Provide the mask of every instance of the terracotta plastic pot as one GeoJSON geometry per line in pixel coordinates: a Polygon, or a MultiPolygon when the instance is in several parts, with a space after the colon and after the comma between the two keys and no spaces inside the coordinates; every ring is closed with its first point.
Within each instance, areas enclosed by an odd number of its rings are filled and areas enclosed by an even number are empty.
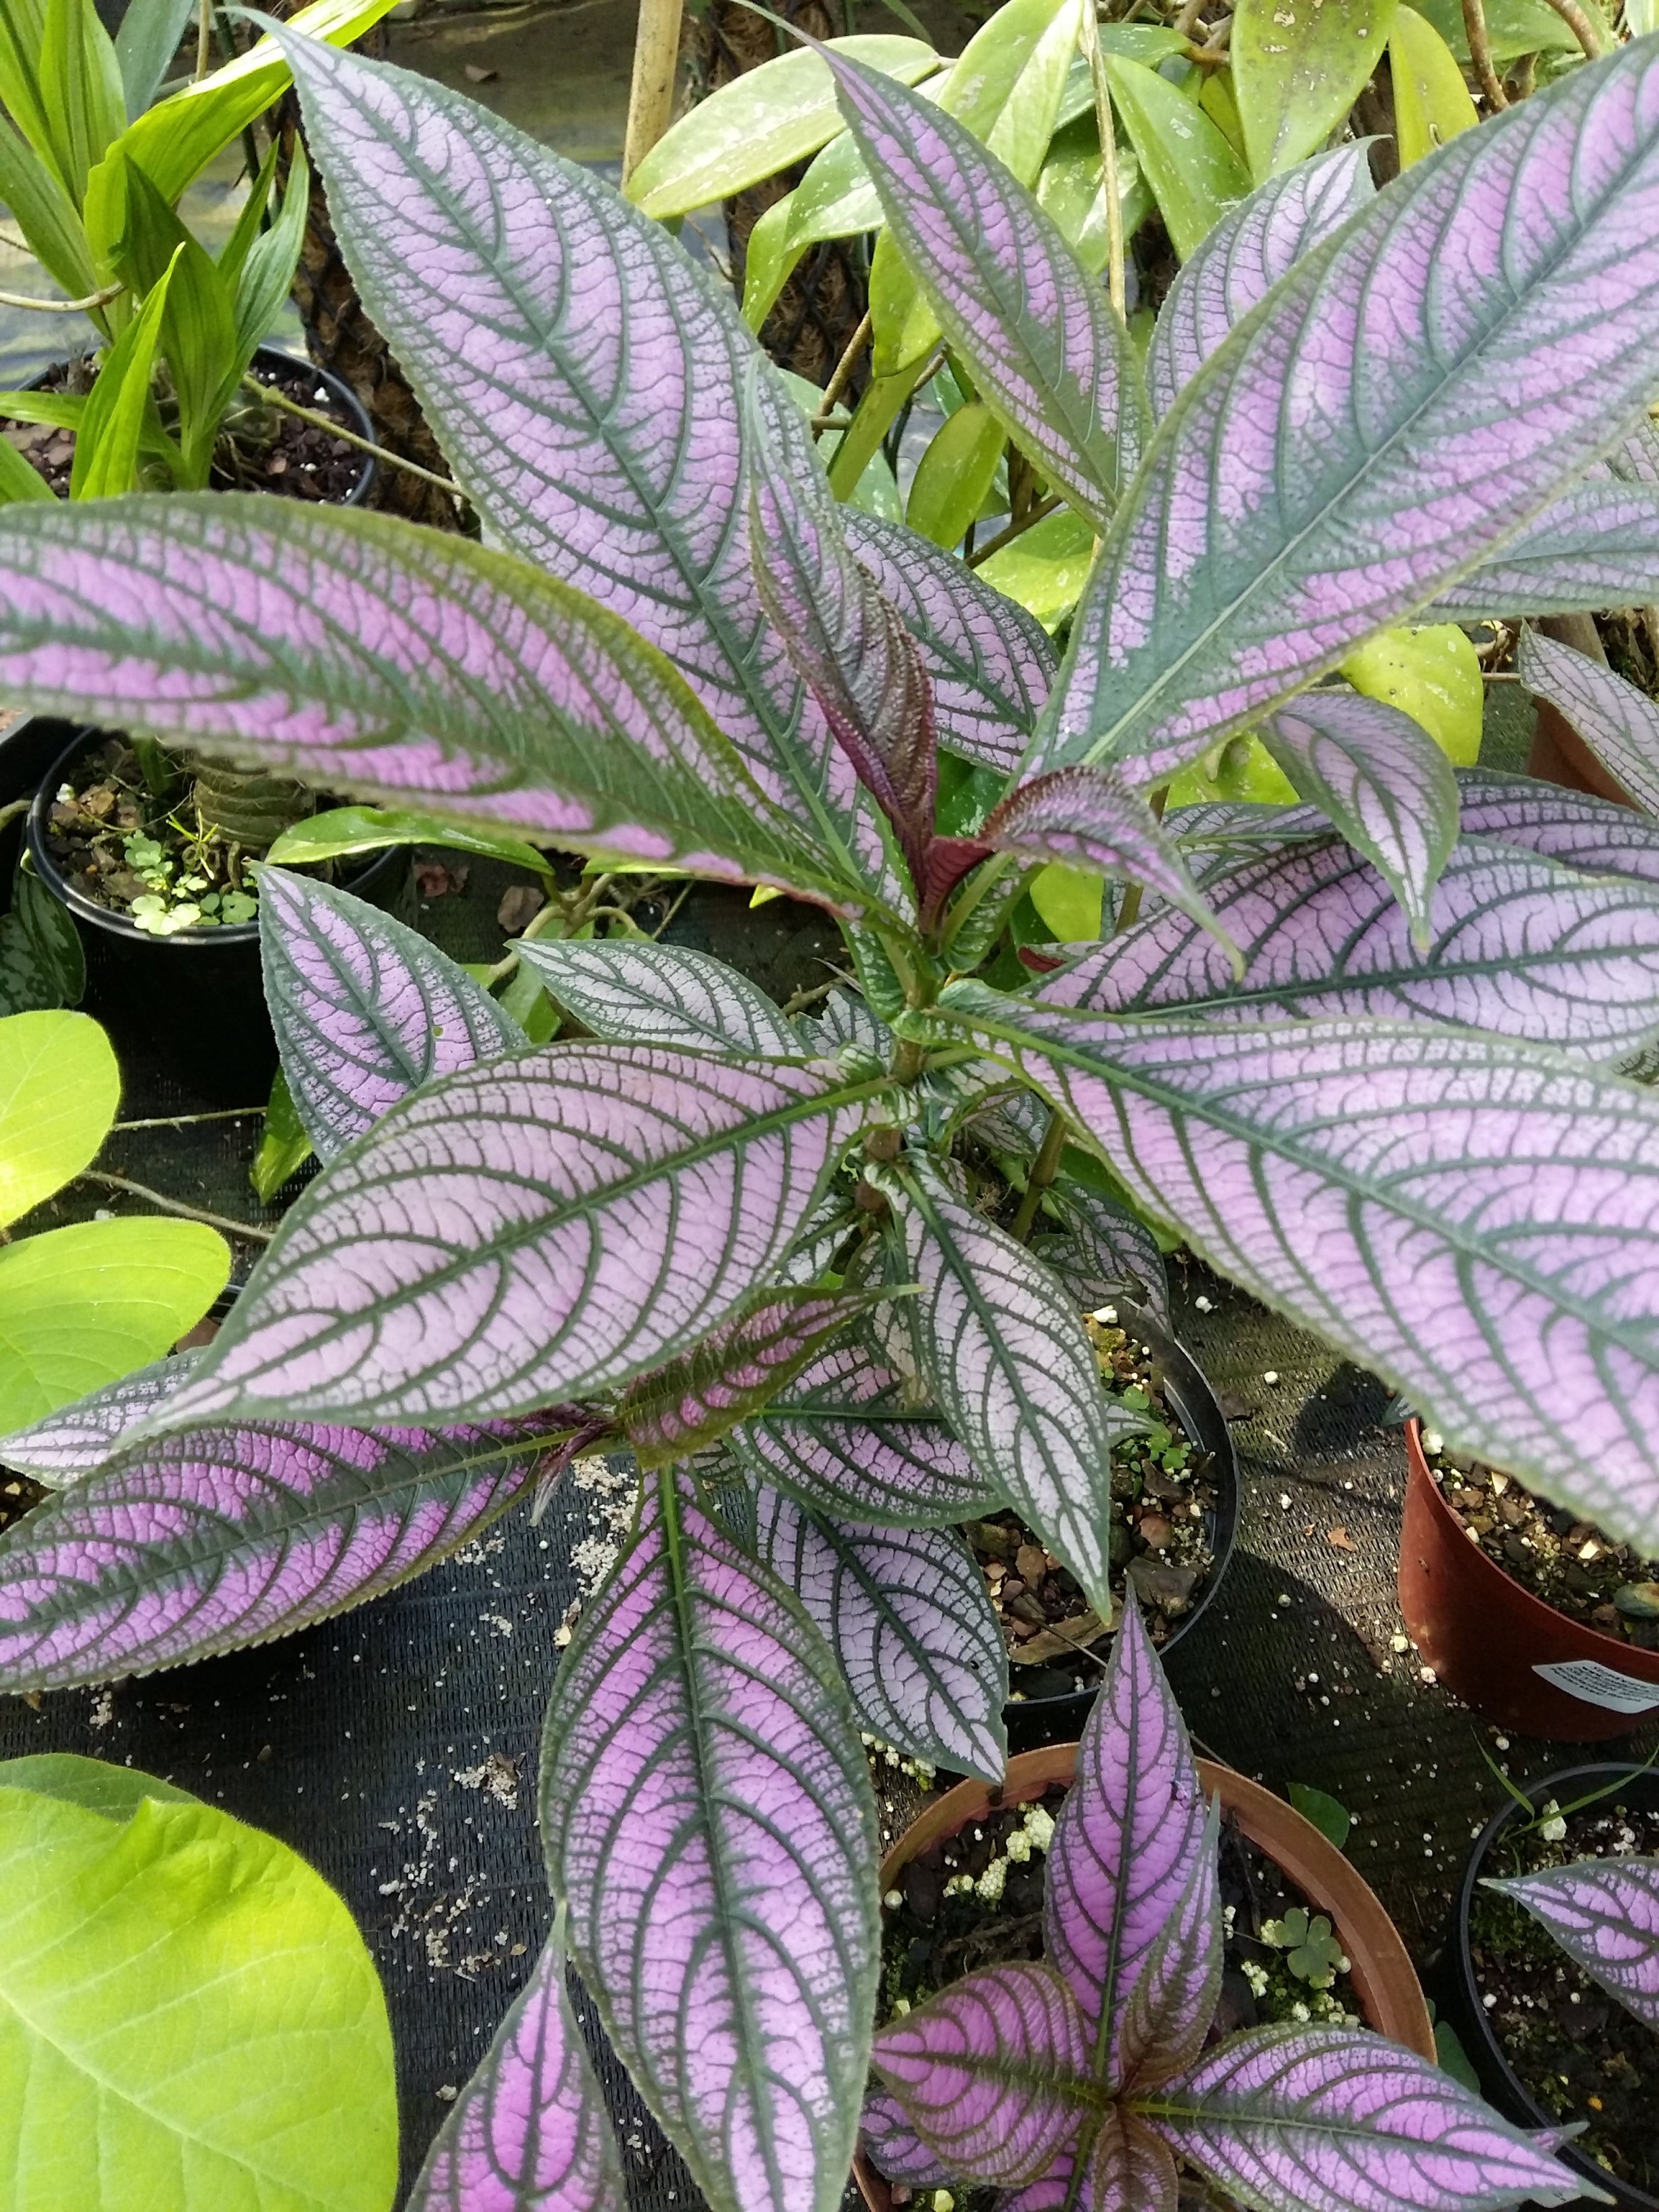
{"type": "MultiPolygon", "coordinates": [[[[1559,2124],[1532,2096],[1514,2072],[1483,2003],[1472,1957],[1469,1930],[1471,1907],[1480,1880],[1492,1867],[1492,1853],[1506,1830],[1520,1817],[1520,1808],[1511,1802],[1492,1820],[1472,1849],[1453,1909],[1453,1924],[1444,1966],[1443,1996],[1445,2013],[1456,2031],[1490,2103],[1514,2124],[1525,2129],[1553,2128],[1559,2124]]],[[[1620,1763],[1565,1769],[1526,1786],[1530,1804],[1571,1804],[1629,1776],[1629,1786],[1620,1793],[1639,1810],[1659,1808],[1659,1774],[1620,1763]]],[[[1659,2212],[1659,2198],[1620,2184],[1569,2142],[1559,2153],[1565,2163],[1612,2195],[1622,2212],[1659,2212]]]]}
{"type": "MultiPolygon", "coordinates": [[[[1277,1865],[1312,1907],[1328,1916],[1352,1963],[1351,1978],[1367,2025],[1433,2062],[1437,2051],[1427,2005],[1403,1941],[1377,1898],[1345,1856],[1286,1802],[1231,1769],[1200,1759],[1198,1768],[1205,1792],[1237,1820],[1241,1832],[1277,1865]]],[[[895,1886],[904,1869],[920,1852],[995,1808],[1038,1799],[1050,1785],[1073,1779],[1077,1744],[1047,1747],[1013,1756],[1000,1791],[974,1779],[963,1783],[933,1804],[899,1838],[883,1861],[878,1879],[884,1893],[895,1886]]],[[[854,2177],[870,2212],[894,2212],[890,2186],[860,2154],[854,2159],[854,2177]]]]}
{"type": "Polygon", "coordinates": [[[1419,1650],[1445,1686],[1484,1716],[1518,1732],[1559,1741],[1593,1741],[1625,1734],[1659,1706],[1659,1653],[1632,1647],[1557,1611],[1510,1577],[1472,1540],[1451,1513],[1424,1459],[1419,1424],[1413,1419],[1406,1429],[1409,1471],[1397,1575],[1401,1613],[1419,1650]]]}
{"type": "MultiPolygon", "coordinates": [[[[1185,1347],[1151,1315],[1126,1299],[1115,1299],[1124,1327],[1140,1342],[1149,1345],[1163,1372],[1165,1393],[1185,1434],[1211,1458],[1217,1504],[1205,1534],[1213,1558],[1210,1573],[1189,1612],[1182,1615],[1163,1648],[1166,1654],[1189,1633],[1211,1603],[1222,1582],[1234,1549],[1238,1516],[1239,1480],[1237,1458],[1225,1417],[1206,1377],[1185,1347]]],[[[1018,1701],[1010,1700],[1004,1710],[1010,1746],[1018,1752],[1037,1745],[1071,1742],[1079,1737],[1097,1691],[1093,1684],[1080,1692],[1071,1686],[1080,1668],[1097,1672],[1094,1661],[1085,1659],[1060,1668],[1011,1667],[1012,1687],[1025,1692],[1018,1701]],[[1026,1686],[1059,1680],[1067,1686],[1049,1695],[1026,1686]]]]}

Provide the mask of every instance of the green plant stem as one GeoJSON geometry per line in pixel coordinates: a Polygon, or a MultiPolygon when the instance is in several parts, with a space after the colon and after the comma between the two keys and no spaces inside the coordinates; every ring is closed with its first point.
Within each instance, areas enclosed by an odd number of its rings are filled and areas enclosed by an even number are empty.
{"type": "Polygon", "coordinates": [[[458,484],[346,428],[330,417],[295,401],[274,386],[257,384],[253,386],[260,398],[396,468],[410,473],[433,486],[459,497],[465,495],[458,484]]]}
{"type": "Polygon", "coordinates": [[[1109,288],[1112,306],[1120,319],[1127,322],[1127,287],[1124,239],[1111,99],[1104,58],[1099,43],[1097,0],[1085,0],[1081,19],[1079,43],[1090,71],[1102,149],[1103,180],[1107,211],[1109,288]]]}
{"type": "Polygon", "coordinates": [[[826,428],[833,426],[826,420],[848,384],[860,355],[872,338],[873,325],[872,313],[868,309],[851,337],[823,391],[818,414],[811,426],[815,438],[826,428]]]}
{"type": "Polygon", "coordinates": [[[111,1126],[111,1134],[155,1128],[175,1128],[198,1124],[263,1116],[266,1110],[265,1105],[260,1104],[244,1109],[217,1109],[205,1112],[119,1121],[111,1126]]]}
{"type": "Polygon", "coordinates": [[[1011,522],[970,556],[967,565],[975,568],[1056,510],[1062,503],[1059,496],[1052,495],[1034,503],[1021,518],[1011,522]]]}
{"type": "Polygon", "coordinates": [[[1051,1110],[1050,1119],[1041,1147],[1032,1167],[1010,1233],[1021,1243],[1026,1243],[1043,1194],[1054,1181],[1066,1141],[1066,1124],[1058,1109],[1051,1110]]]}
{"type": "Polygon", "coordinates": [[[0,290],[0,306],[21,311],[58,314],[89,313],[110,303],[126,289],[124,283],[115,283],[81,299],[64,301],[50,300],[0,290]]]}
{"type": "Polygon", "coordinates": [[[131,1180],[100,1170],[85,1170],[76,1180],[94,1183],[103,1188],[144,1200],[167,1212],[208,1225],[224,1233],[265,1243],[271,1242],[276,1232],[188,1205],[131,1180]]]}
{"type": "Polygon", "coordinates": [[[1462,0],[1463,20],[1472,61],[1490,108],[1499,112],[1510,105],[1494,64],[1485,18],[1483,0],[1462,0]]]}
{"type": "Polygon", "coordinates": [[[211,0],[198,0],[197,53],[193,82],[201,82],[208,76],[210,56],[212,22],[211,0]]]}

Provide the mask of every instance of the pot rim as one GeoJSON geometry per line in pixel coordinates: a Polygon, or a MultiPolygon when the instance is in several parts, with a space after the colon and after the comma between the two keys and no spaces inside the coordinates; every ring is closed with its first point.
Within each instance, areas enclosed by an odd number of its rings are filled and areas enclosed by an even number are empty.
{"type": "MultiPolygon", "coordinates": [[[[1491,1849],[1522,1808],[1511,1800],[1493,1814],[1470,1849],[1455,1902],[1454,1960],[1464,2001],[1461,2008],[1468,2015],[1486,2059],[1531,2126],[1553,2130],[1560,2124],[1536,2101],[1516,2072],[1479,1996],[1470,1942],[1470,1911],[1491,1849]]],[[[1553,1797],[1559,1802],[1564,1790],[1617,1777],[1650,1783],[1659,1796],[1659,1767],[1632,1760],[1606,1759],[1557,1769],[1534,1781],[1517,1785],[1533,1808],[1553,1797]]],[[[1627,2206],[1659,2209],[1659,2197],[1620,2184],[1567,2142],[1557,2152],[1575,2171],[1618,2192],[1618,2201],[1627,2206]]]]}
{"type": "MultiPolygon", "coordinates": [[[[1659,1653],[1627,1643],[1554,1606],[1508,1573],[1479,1546],[1471,1545],[1450,1517],[1450,1509],[1430,1468],[1422,1444],[1421,1418],[1413,1414],[1405,1424],[1409,1479],[1419,1484],[1430,1510],[1449,1532],[1455,1534],[1472,1554],[1471,1571],[1484,1578],[1494,1577],[1523,1612],[1534,1612],[1541,1620],[1558,1625],[1558,1634],[1580,1635],[1589,1642],[1618,1656],[1620,1670],[1659,1685],[1659,1653]]],[[[1646,1716],[1634,1712],[1628,1716],[1627,1727],[1637,1727],[1646,1716]]]]}
{"type": "MultiPolygon", "coordinates": [[[[1396,1996],[1401,2007],[1398,2039],[1432,2063],[1436,2058],[1433,2028],[1414,1966],[1395,1924],[1358,1869],[1289,1802],[1234,1769],[1201,1758],[1196,1763],[1204,1792],[1238,1815],[1241,1827],[1318,1910],[1328,1914],[1352,1962],[1352,1978],[1367,2018],[1390,2012],[1396,1996]],[[1292,1844],[1298,1864],[1287,1864],[1279,1853],[1292,1844]],[[1389,1977],[1403,1982],[1403,1990],[1386,1995],[1389,1977]],[[1278,1831],[1278,1845],[1261,1831],[1278,1831]]],[[[918,1814],[882,1859],[878,1879],[884,1894],[915,1852],[960,1828],[991,1805],[1027,1802],[1056,1781],[1073,1780],[1079,1744],[1047,1745],[1013,1756],[999,1790],[970,1778],[918,1814]]],[[[888,2212],[887,2185],[860,2150],[854,2156],[853,2177],[872,2212],[888,2212]]]]}
{"type": "MultiPolygon", "coordinates": [[[[1231,1431],[1213,1389],[1195,1358],[1169,1326],[1131,1297],[1115,1296],[1107,1303],[1134,1317],[1133,1324],[1170,1367],[1171,1361],[1182,1370],[1176,1381],[1176,1395],[1196,1397],[1212,1439],[1208,1446],[1215,1459],[1218,1501],[1212,1517],[1212,1564],[1202,1590],[1159,1650],[1164,1655],[1175,1649],[1206,1612],[1224,1580],[1237,1544],[1241,1484],[1237,1458],[1231,1431]]],[[[1079,1729],[1099,1689],[1095,1686],[1011,1700],[1004,1707],[1005,1717],[1020,1713],[1049,1722],[1064,1717],[1075,1717],[1079,1729]]]]}
{"type": "MultiPolygon", "coordinates": [[[[258,946],[261,932],[258,918],[234,924],[194,926],[167,936],[143,930],[125,914],[99,905],[65,878],[46,846],[46,816],[55,793],[69,769],[104,732],[90,725],[76,726],[38,784],[25,823],[25,841],[32,866],[46,890],[78,921],[125,942],[150,949],[195,953],[258,946]]],[[[340,888],[356,891],[409,848],[395,844],[368,853],[340,888]]]]}

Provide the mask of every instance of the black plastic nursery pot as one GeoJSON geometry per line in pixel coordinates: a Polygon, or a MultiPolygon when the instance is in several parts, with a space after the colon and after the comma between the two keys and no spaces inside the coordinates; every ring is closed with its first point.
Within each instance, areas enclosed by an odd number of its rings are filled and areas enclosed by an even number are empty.
{"type": "MultiPolygon", "coordinates": [[[[87,976],[82,1007],[105,1024],[122,1060],[141,1054],[191,1091],[218,1104],[251,1106],[263,1103],[277,1065],[276,1048],[263,987],[258,921],[191,929],[164,937],[143,931],[126,915],[101,906],[65,879],[47,848],[46,835],[52,799],[69,770],[100,732],[49,718],[34,718],[4,743],[27,741],[32,754],[41,730],[52,732],[57,746],[37,787],[27,823],[27,844],[33,872],[74,919],[85,952],[87,976]]],[[[343,888],[381,907],[393,907],[408,880],[408,848],[393,846],[373,854],[343,879],[343,888]]]]}
{"type": "MultiPolygon", "coordinates": [[[[1510,1803],[1491,1820],[1472,1848],[1453,1908],[1452,1923],[1441,1971],[1440,2006],[1463,2044],[1487,2100],[1515,2124],[1525,2128],[1555,2128],[1563,2124],[1532,2095],[1512,2065],[1485,2005],[1472,1953],[1470,1913],[1483,1875],[1498,1871],[1493,1855],[1505,1832],[1522,1817],[1519,1804],[1510,1803]]],[[[1613,1785],[1619,1801],[1643,1812],[1659,1811],[1659,1772],[1619,1761],[1562,1770],[1526,1786],[1525,1795],[1534,1809],[1553,1800],[1564,1808],[1613,1785]]],[[[1659,2212],[1659,2197],[1622,2183],[1569,2142],[1559,2152],[1564,2162],[1613,2199],[1621,2212],[1659,2212]]],[[[1586,2197],[1576,2202],[1585,2208],[1595,2201],[1586,2197]]]]}
{"type": "MultiPolygon", "coordinates": [[[[1218,1504],[1206,1519],[1206,1538],[1213,1559],[1205,1583],[1161,1649],[1165,1656],[1189,1634],[1212,1601],[1228,1566],[1236,1541],[1239,1500],[1238,1466],[1228,1425],[1214,1393],[1195,1361],[1168,1328],[1129,1300],[1114,1299],[1121,1325],[1150,1350],[1164,1376],[1164,1393],[1188,1439],[1208,1456],[1218,1504]]],[[[1097,1692],[1096,1686],[1076,1688],[1077,1668],[1031,1669],[1029,1686],[1018,1680],[1024,1669],[1014,1668],[1014,1687],[1024,1692],[1005,1707],[1010,1747],[1017,1751],[1042,1744],[1073,1741],[1079,1738],[1097,1692]]],[[[1101,1674],[1093,1661],[1080,1662],[1101,1674]]]]}

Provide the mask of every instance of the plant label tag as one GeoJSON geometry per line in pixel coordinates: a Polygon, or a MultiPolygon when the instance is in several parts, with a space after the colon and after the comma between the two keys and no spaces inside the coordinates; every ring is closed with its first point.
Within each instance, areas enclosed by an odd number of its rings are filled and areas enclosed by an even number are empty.
{"type": "Polygon", "coordinates": [[[1593,1659],[1534,1664],[1534,1673],[1577,1699],[1611,1711],[1635,1714],[1659,1707],[1659,1686],[1616,1671],[1593,1659]]]}

